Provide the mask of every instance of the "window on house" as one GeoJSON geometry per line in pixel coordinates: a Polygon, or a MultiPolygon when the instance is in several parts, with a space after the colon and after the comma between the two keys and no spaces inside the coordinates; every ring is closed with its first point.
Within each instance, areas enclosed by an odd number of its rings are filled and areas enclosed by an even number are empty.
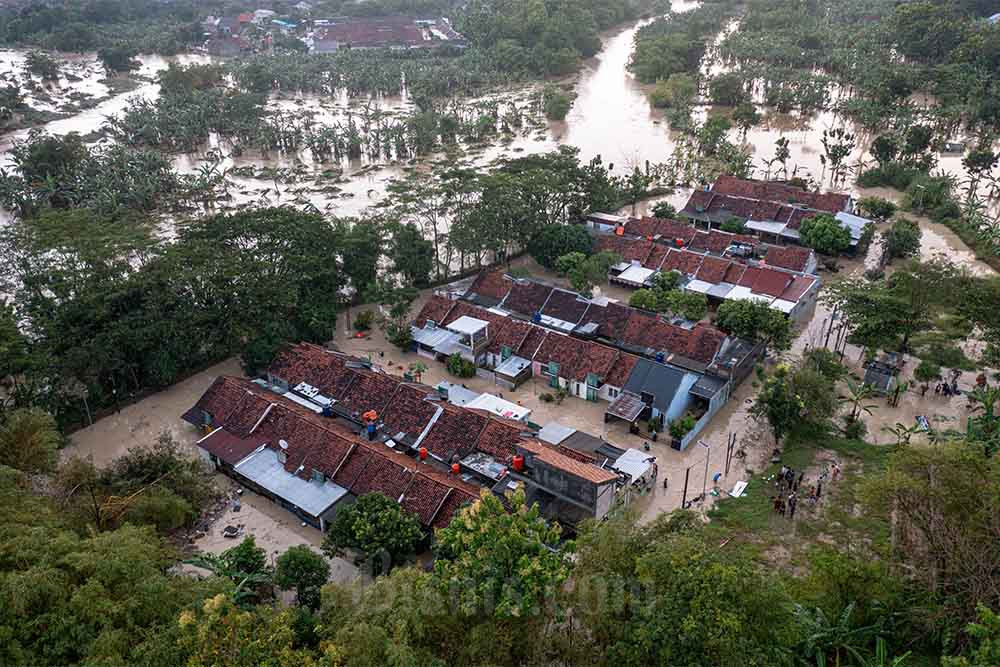
{"type": "Polygon", "coordinates": [[[556,362],[550,361],[547,366],[546,370],[546,374],[554,377],[559,375],[559,364],[556,362]]]}
{"type": "Polygon", "coordinates": [[[319,483],[324,483],[326,479],[324,474],[320,470],[312,469],[312,481],[319,483]]]}
{"type": "Polygon", "coordinates": [[[512,354],[512,349],[508,346],[502,346],[501,351],[501,359],[505,361],[510,358],[512,354]]]}
{"type": "Polygon", "coordinates": [[[608,394],[610,398],[616,398],[619,394],[618,390],[610,387],[608,389],[608,394]]]}

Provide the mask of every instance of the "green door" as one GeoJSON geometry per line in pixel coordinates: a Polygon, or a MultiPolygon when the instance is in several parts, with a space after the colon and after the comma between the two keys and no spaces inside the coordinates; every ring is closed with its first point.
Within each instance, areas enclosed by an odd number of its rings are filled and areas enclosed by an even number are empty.
{"type": "Polygon", "coordinates": [[[598,377],[592,373],[588,373],[586,380],[586,400],[596,402],[598,397],[598,377]]]}
{"type": "Polygon", "coordinates": [[[559,364],[555,362],[550,361],[548,365],[548,371],[550,376],[549,381],[549,386],[558,390],[559,386],[559,381],[558,377],[559,373],[559,364]]]}

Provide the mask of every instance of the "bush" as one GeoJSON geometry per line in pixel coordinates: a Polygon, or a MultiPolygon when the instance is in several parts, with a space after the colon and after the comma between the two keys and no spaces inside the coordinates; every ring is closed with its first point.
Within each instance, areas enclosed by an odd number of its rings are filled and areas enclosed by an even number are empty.
{"type": "Polygon", "coordinates": [[[667,201],[661,201],[654,205],[651,210],[652,215],[657,218],[674,219],[677,217],[677,212],[675,207],[667,201]]]}
{"type": "Polygon", "coordinates": [[[369,310],[365,310],[358,314],[353,324],[354,328],[358,331],[366,331],[370,330],[374,322],[375,315],[373,311],[369,310]]]}
{"type": "Polygon", "coordinates": [[[544,391],[543,393],[539,394],[539,400],[545,403],[552,403],[555,399],[553,395],[544,391]]]}
{"type": "Polygon", "coordinates": [[[900,218],[894,222],[885,235],[887,253],[889,258],[903,258],[917,255],[920,250],[922,231],[917,223],[905,218],[900,218]]]}
{"type": "Polygon", "coordinates": [[[406,511],[393,500],[379,493],[369,493],[360,497],[355,503],[339,511],[332,523],[321,548],[329,557],[340,556],[346,548],[356,549],[373,558],[374,574],[386,574],[393,567],[409,559],[423,540],[423,532],[416,516],[406,511]]]}
{"type": "Polygon", "coordinates": [[[709,83],[709,95],[711,100],[714,104],[734,107],[747,100],[747,95],[744,85],[743,75],[733,72],[719,75],[711,79],[709,83]]]}
{"type": "Polygon", "coordinates": [[[804,219],[799,230],[803,244],[813,249],[820,254],[831,255],[836,255],[846,250],[850,247],[851,236],[849,230],[831,215],[823,214],[804,219]]]}
{"type": "Polygon", "coordinates": [[[695,416],[688,414],[683,416],[670,422],[669,430],[671,437],[677,440],[683,439],[694,427],[696,423],[695,416]]]}
{"type": "Polygon", "coordinates": [[[940,366],[929,360],[922,360],[919,365],[915,368],[914,373],[915,379],[922,383],[928,383],[940,379],[941,374],[941,370],[940,366]]]}
{"type": "Polygon", "coordinates": [[[720,229],[727,232],[740,234],[745,232],[746,230],[745,222],[741,219],[736,217],[732,217],[721,224],[720,229]]]}
{"type": "Polygon", "coordinates": [[[572,97],[555,86],[545,86],[542,96],[542,103],[544,112],[547,119],[552,120],[564,120],[572,104],[572,97]]]}
{"type": "Polygon", "coordinates": [[[868,215],[877,222],[884,222],[888,220],[895,214],[897,207],[895,203],[883,198],[871,196],[862,198],[858,204],[859,209],[868,215]]]}
{"type": "Polygon", "coordinates": [[[849,416],[845,418],[845,426],[843,430],[844,437],[849,440],[861,440],[867,432],[867,425],[860,419],[851,419],[849,416]]]}
{"type": "Polygon", "coordinates": [[[448,357],[446,365],[448,371],[453,375],[463,378],[473,377],[475,374],[475,365],[471,362],[462,358],[460,354],[456,353],[448,357]]]}

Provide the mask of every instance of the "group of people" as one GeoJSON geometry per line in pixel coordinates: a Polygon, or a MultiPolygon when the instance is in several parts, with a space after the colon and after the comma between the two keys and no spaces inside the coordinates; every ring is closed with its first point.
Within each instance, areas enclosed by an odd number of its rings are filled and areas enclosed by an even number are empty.
{"type": "MultiPolygon", "coordinates": [[[[775,481],[776,493],[772,498],[774,512],[790,520],[794,519],[796,509],[800,493],[805,494],[804,471],[797,471],[790,467],[782,465],[775,481]]],[[[815,484],[810,484],[806,498],[811,505],[815,505],[821,498],[823,483],[832,475],[832,482],[838,479],[841,470],[837,463],[833,463],[832,467],[827,469],[820,475],[815,484]]]]}
{"type": "Polygon", "coordinates": [[[953,379],[950,384],[947,382],[941,382],[936,385],[934,391],[935,395],[954,396],[959,395],[960,391],[957,385],[957,381],[953,379]]]}

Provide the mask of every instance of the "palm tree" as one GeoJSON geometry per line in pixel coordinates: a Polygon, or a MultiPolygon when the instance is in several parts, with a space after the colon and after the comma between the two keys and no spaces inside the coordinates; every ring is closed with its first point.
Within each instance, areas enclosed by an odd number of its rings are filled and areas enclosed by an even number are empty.
{"type": "Polygon", "coordinates": [[[884,426],[882,430],[892,433],[897,438],[897,448],[905,445],[909,445],[911,437],[922,429],[918,423],[911,426],[907,426],[897,421],[894,427],[884,426]]]}
{"type": "Polygon", "coordinates": [[[865,403],[870,400],[874,393],[871,385],[864,383],[857,383],[848,378],[847,382],[849,395],[839,397],[840,403],[851,407],[851,413],[848,419],[849,423],[857,421],[861,413],[863,412],[869,415],[873,414],[873,409],[877,407],[877,404],[865,403]]]}
{"type": "Polygon", "coordinates": [[[207,570],[215,576],[232,580],[236,586],[232,594],[233,600],[238,604],[251,604],[259,597],[257,588],[271,582],[270,572],[247,573],[237,570],[227,557],[226,553],[220,554],[203,553],[182,562],[186,564],[207,570]]]}

